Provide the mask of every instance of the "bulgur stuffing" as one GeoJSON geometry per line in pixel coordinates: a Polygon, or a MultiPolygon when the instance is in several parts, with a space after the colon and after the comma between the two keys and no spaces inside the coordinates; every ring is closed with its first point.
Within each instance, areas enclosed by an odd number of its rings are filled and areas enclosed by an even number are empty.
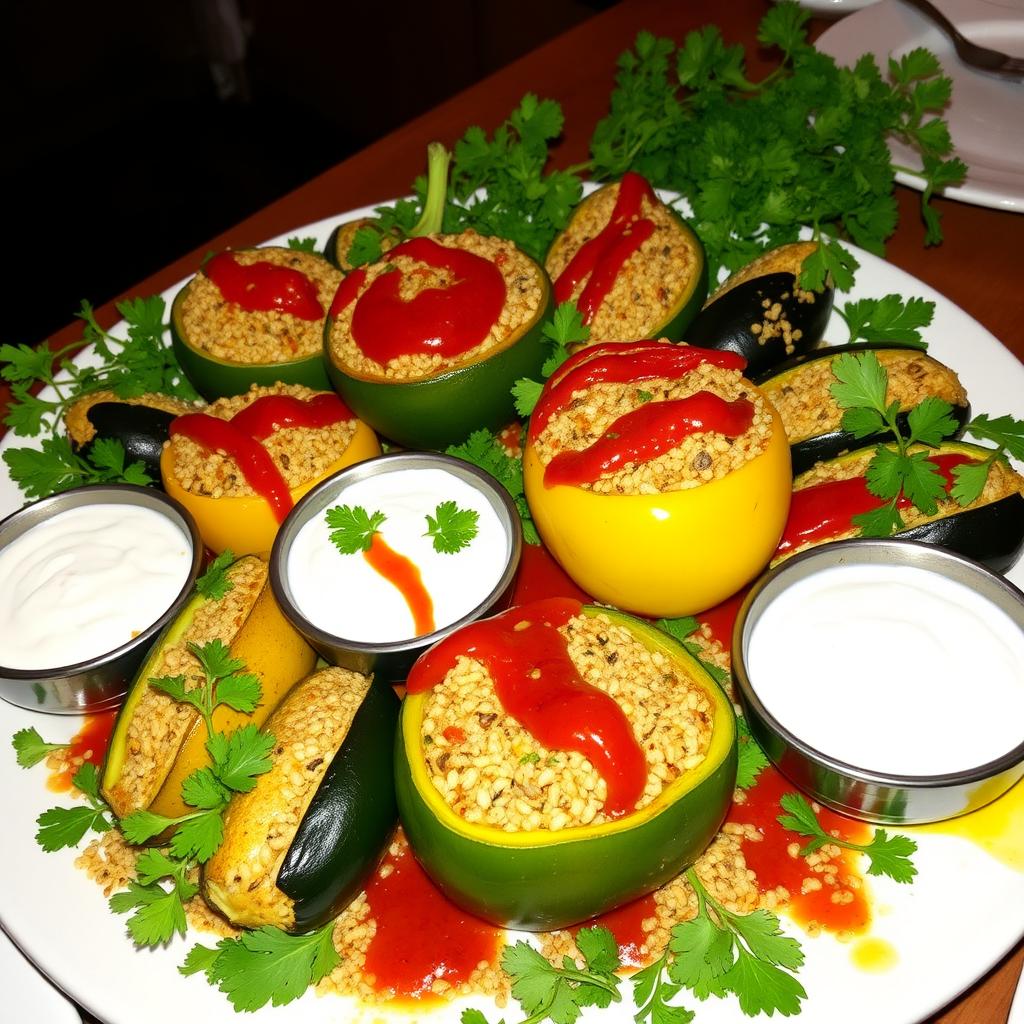
{"type": "MultiPolygon", "coordinates": [[[[266,364],[287,361],[318,353],[322,348],[324,319],[306,320],[281,310],[251,311],[225,299],[213,282],[200,271],[189,285],[181,306],[181,316],[187,339],[192,346],[220,359],[238,363],[266,364]]],[[[266,247],[231,251],[237,262],[244,266],[265,262],[299,271],[314,283],[321,307],[326,312],[343,275],[320,255],[290,248],[266,247]]]]}
{"type": "MultiPolygon", "coordinates": [[[[864,475],[875,452],[873,447],[860,453],[841,460],[831,460],[820,462],[794,479],[793,491],[801,491],[817,485],[864,475]]],[[[991,464],[985,484],[979,497],[970,507],[980,507],[1017,493],[1024,495],[1024,478],[1006,463],[996,460],[991,464]]],[[[938,501],[935,513],[929,516],[913,505],[899,511],[907,529],[963,511],[963,507],[951,496],[938,501]]],[[[812,541],[789,549],[772,564],[779,562],[816,544],[812,541]]],[[[843,540],[861,535],[859,527],[854,526],[828,540],[843,540]]],[[[916,447],[914,451],[925,450],[916,447]]],[[[939,450],[935,455],[943,455],[939,450]]]]}
{"type": "Polygon", "coordinates": [[[712,431],[691,434],[674,448],[646,462],[627,462],[620,468],[583,487],[604,494],[653,494],[686,489],[719,479],[765,452],[771,436],[773,424],[771,410],[761,395],[748,384],[738,370],[729,370],[703,363],[678,380],[656,379],[633,385],[602,383],[574,393],[566,407],[552,417],[536,440],[537,454],[545,467],[561,451],[581,451],[591,446],[621,417],[649,401],[680,400],[701,391],[709,391],[728,401],[744,398],[754,404],[754,416],[749,429],[735,439],[712,431]]]}
{"type": "MultiPolygon", "coordinates": [[[[329,467],[341,457],[355,433],[357,421],[353,418],[323,427],[287,427],[260,441],[290,489],[323,475],[329,467]]],[[[254,496],[255,492],[233,458],[223,451],[212,451],[185,436],[175,434],[168,443],[174,450],[174,477],[188,493],[216,498],[254,496]]],[[[204,414],[227,420],[259,398],[269,395],[288,395],[305,401],[319,393],[301,385],[276,383],[270,386],[253,385],[244,395],[221,398],[202,410],[204,414]]]]}
{"type": "Polygon", "coordinates": [[[390,256],[365,267],[366,277],[355,300],[338,313],[332,324],[329,340],[330,353],[335,363],[347,373],[368,379],[389,380],[420,380],[478,360],[502,347],[515,338],[536,317],[544,295],[543,278],[540,268],[510,242],[466,231],[457,235],[428,235],[441,245],[470,252],[491,262],[501,272],[506,288],[505,302],[498,319],[484,339],[474,347],[454,357],[446,357],[438,353],[403,355],[382,365],[364,352],[352,335],[353,314],[360,298],[379,276],[396,268],[402,272],[399,296],[407,302],[426,289],[444,289],[454,283],[449,272],[426,265],[408,255],[390,256]]]}
{"type": "MultiPolygon", "coordinates": [[[[606,782],[582,753],[547,749],[503,709],[482,663],[462,656],[443,681],[429,692],[424,709],[422,728],[428,772],[432,783],[451,808],[466,820],[510,831],[555,830],[605,821],[606,782]]],[[[671,782],[703,761],[711,739],[713,704],[704,689],[676,671],[676,666],[659,651],[649,651],[623,627],[603,616],[577,615],[559,629],[567,639],[569,655],[584,681],[605,691],[617,701],[630,722],[649,769],[646,785],[636,809],[649,805],[671,782]]]]}
{"type": "MultiPolygon", "coordinates": [[[[656,229],[627,260],[592,318],[588,343],[649,338],[665,324],[682,293],[692,287],[694,275],[700,272],[700,257],[692,238],[666,206],[643,197],[639,217],[649,219],[656,229]]],[[[556,239],[546,259],[545,266],[552,280],[556,280],[582,245],[602,231],[609,223],[619,190],[619,184],[600,189],[577,207],[568,229],[556,239]]],[[[581,280],[571,298],[575,303],[589,279],[589,275],[581,280]]]]}
{"type": "Polygon", "coordinates": [[[269,718],[264,729],[277,740],[271,755],[272,767],[258,777],[254,789],[234,796],[224,816],[224,840],[206,866],[204,876],[207,895],[234,923],[254,928],[269,923],[286,929],[294,925],[294,901],[277,888],[277,876],[304,815],[343,740],[370,685],[370,678],[342,668],[329,668],[316,673],[294,688],[269,718]]]}
{"type": "MultiPolygon", "coordinates": [[[[832,358],[817,358],[798,368],[765,381],[761,387],[779,413],[791,444],[840,428],[843,412],[830,394],[830,385],[834,382],[832,358]]],[[[925,396],[933,395],[954,405],[966,405],[967,395],[954,371],[917,350],[897,351],[880,350],[875,353],[888,375],[887,403],[898,402],[904,411],[919,403],[925,396]]]]}
{"type": "MultiPolygon", "coordinates": [[[[174,700],[170,695],[146,685],[127,727],[125,759],[119,779],[104,795],[119,817],[148,806],[160,789],[186,736],[199,719],[199,713],[193,706],[174,700]]],[[[157,678],[182,675],[186,677],[186,687],[191,689],[206,679],[202,667],[187,645],[201,646],[217,638],[228,645],[244,622],[267,578],[268,565],[259,558],[244,558],[226,570],[233,586],[221,600],[204,602],[197,610],[191,623],[178,642],[163,650],[159,663],[153,666],[152,676],[157,678]]]]}

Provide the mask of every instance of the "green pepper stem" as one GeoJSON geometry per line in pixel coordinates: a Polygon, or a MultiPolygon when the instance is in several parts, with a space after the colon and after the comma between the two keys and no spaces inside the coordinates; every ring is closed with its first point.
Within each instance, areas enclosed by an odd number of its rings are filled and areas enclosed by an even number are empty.
{"type": "Polygon", "coordinates": [[[443,215],[447,193],[448,171],[451,155],[441,143],[433,142],[428,145],[428,166],[427,187],[422,214],[419,220],[409,233],[409,237],[419,237],[440,232],[442,227],[443,215]]]}

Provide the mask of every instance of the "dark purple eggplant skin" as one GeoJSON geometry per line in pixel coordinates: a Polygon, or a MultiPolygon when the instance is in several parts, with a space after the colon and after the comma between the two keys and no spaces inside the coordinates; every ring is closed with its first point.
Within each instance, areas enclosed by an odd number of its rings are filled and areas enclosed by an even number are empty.
{"type": "MultiPolygon", "coordinates": [[[[793,476],[798,475],[813,467],[816,463],[837,457],[847,452],[889,441],[893,438],[888,431],[860,438],[847,431],[838,429],[811,437],[790,446],[793,476]]],[[[760,386],[796,368],[814,360],[834,357],[847,352],[857,353],[865,351],[921,351],[917,346],[888,343],[857,343],[823,348],[797,356],[764,373],[752,376],[753,382],[760,386]]],[[[949,439],[954,440],[960,437],[970,419],[971,407],[968,403],[952,407],[951,414],[959,427],[949,439]]],[[[902,431],[908,430],[907,413],[901,413],[896,417],[902,431]]]]}
{"type": "Polygon", "coordinates": [[[103,402],[93,405],[88,412],[88,418],[97,432],[95,437],[78,449],[86,457],[96,439],[117,439],[125,448],[127,465],[138,460],[143,463],[148,474],[155,483],[159,484],[161,478],[159,466],[163,444],[169,437],[169,425],[176,418],[175,414],[141,404],[131,404],[123,402],[103,402]]]}
{"type": "Polygon", "coordinates": [[[976,508],[962,510],[953,514],[897,533],[897,539],[923,542],[948,549],[982,563],[994,571],[1004,573],[1016,563],[1024,548],[1024,496],[1017,493],[976,508]]]}
{"type": "Polygon", "coordinates": [[[747,359],[747,376],[753,376],[767,372],[797,354],[805,353],[813,349],[823,337],[832,309],[834,290],[831,286],[816,294],[813,302],[799,302],[794,294],[795,277],[790,273],[778,272],[759,276],[736,286],[710,302],[701,310],[685,332],[684,341],[691,345],[734,352],[747,359]],[[761,324],[764,319],[766,300],[770,305],[779,302],[783,308],[782,315],[801,336],[793,344],[794,351],[787,352],[785,340],[780,334],[763,343],[751,327],[761,324]]]}

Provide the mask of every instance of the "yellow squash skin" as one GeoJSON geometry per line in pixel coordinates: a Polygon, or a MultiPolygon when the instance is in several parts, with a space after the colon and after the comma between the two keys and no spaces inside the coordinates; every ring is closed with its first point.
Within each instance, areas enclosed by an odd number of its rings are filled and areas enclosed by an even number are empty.
{"type": "MultiPolygon", "coordinates": [[[[310,673],[317,655],[281,612],[273,596],[268,578],[233,637],[223,637],[233,656],[243,662],[247,671],[258,676],[262,690],[261,703],[250,716],[224,705],[217,707],[213,715],[214,728],[227,733],[249,722],[260,725],[281,701],[295,682],[310,673]]],[[[110,800],[119,816],[144,808],[169,817],[177,817],[192,811],[181,799],[181,783],[191,772],[210,764],[205,745],[207,739],[205,725],[197,712],[155,796],[145,808],[120,806],[120,800],[110,800]]],[[[102,790],[109,801],[116,788],[125,762],[128,725],[154,667],[151,655],[141,668],[115,726],[102,777],[102,790]]],[[[183,612],[157,644],[175,642],[187,629],[196,611],[207,599],[198,596],[183,612]]]]}
{"type": "MultiPolygon", "coordinates": [[[[175,475],[173,446],[166,445],[161,456],[161,475],[165,491],[184,506],[194,517],[205,545],[217,554],[228,548],[237,555],[255,554],[265,558],[269,556],[279,525],[268,504],[261,496],[216,498],[192,494],[180,486],[175,475]]],[[[291,490],[292,500],[296,502],[319,482],[348,466],[381,454],[380,445],[373,430],[358,419],[356,431],[341,457],[329,466],[324,473],[291,490]]]]}
{"type": "Polygon", "coordinates": [[[569,485],[544,486],[542,465],[532,443],[527,444],[523,458],[525,492],[534,521],[546,546],[573,580],[593,598],[641,615],[671,617],[687,615],[710,608],[741,588],[766,567],[778,543],[787,518],[791,493],[790,451],[781,421],[768,401],[773,417],[773,432],[765,452],[722,479],[686,490],[654,495],[604,495],[569,485]]]}

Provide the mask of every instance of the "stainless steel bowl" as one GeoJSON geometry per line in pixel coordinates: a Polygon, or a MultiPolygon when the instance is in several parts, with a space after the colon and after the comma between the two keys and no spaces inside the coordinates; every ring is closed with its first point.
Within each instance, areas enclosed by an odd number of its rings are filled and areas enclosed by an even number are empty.
{"type": "Polygon", "coordinates": [[[387,682],[402,682],[412,664],[423,651],[463,625],[501,610],[510,599],[522,552],[522,531],[519,516],[507,491],[487,473],[462,460],[431,452],[399,452],[367,460],[341,470],[312,489],[297,503],[279,530],[270,557],[270,580],[275,597],[283,613],[323,657],[334,664],[367,674],[373,672],[387,682]],[[287,564],[292,543],[303,527],[311,520],[336,503],[347,487],[375,475],[416,468],[441,469],[458,477],[478,490],[485,496],[505,530],[508,542],[505,567],[493,589],[477,606],[457,620],[429,634],[392,642],[367,642],[355,637],[341,637],[326,631],[311,622],[297,606],[288,579],[287,564]]]}
{"type": "Polygon", "coordinates": [[[747,671],[751,635],[763,612],[786,588],[809,576],[835,566],[904,566],[928,570],[971,588],[1024,629],[1024,594],[1006,580],[978,563],[946,550],[908,541],[860,539],[826,545],[797,555],[764,575],[754,584],[740,608],[733,632],[732,663],[734,676],[751,731],[773,762],[791,781],[821,803],[854,817],[877,823],[915,824],[948,819],[974,810],[997,798],[1024,776],[1024,741],[996,759],[961,772],[930,775],[896,775],[849,764],[813,747],[782,725],[765,707],[758,695],[757,682],[747,671]]]}
{"type": "Polygon", "coordinates": [[[64,714],[102,711],[115,707],[126,691],[145,655],[158,634],[178,613],[190,597],[202,562],[203,549],[198,530],[190,514],[178,503],[159,491],[138,486],[113,484],[81,487],[42,499],[19,510],[0,522],[0,550],[48,518],[70,509],[96,504],[117,504],[138,506],[158,512],[174,522],[191,540],[192,560],[188,576],[180,591],[162,616],[130,641],[106,653],[76,664],[36,670],[10,668],[3,665],[3,645],[0,641],[0,697],[15,705],[42,712],[64,714]]]}

